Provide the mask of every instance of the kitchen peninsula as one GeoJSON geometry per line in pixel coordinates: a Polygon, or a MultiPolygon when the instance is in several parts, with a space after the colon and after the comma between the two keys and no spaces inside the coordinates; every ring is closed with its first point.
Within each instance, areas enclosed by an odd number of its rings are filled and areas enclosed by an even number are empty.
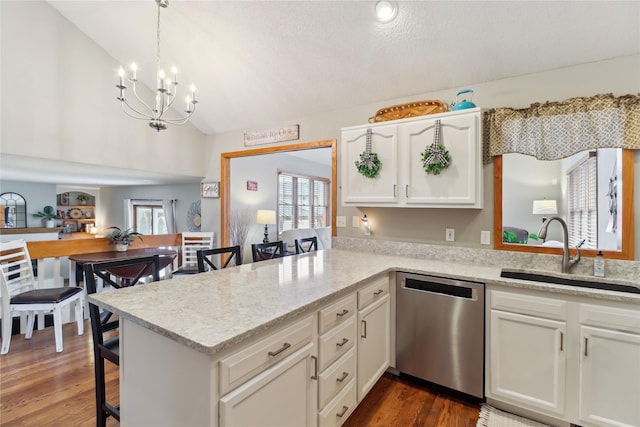
{"type": "MultiPolygon", "coordinates": [[[[500,268],[331,249],[149,284],[90,296],[90,300],[121,316],[121,362],[120,367],[121,413],[123,426],[156,425],[241,425],[253,422],[257,425],[340,425],[386,368],[394,365],[395,271],[405,271],[458,279],[480,281],[504,293],[523,291],[568,299],[570,304],[590,302],[636,313],[640,310],[640,294],[626,294],[500,278],[500,268]],[[326,345],[325,338],[343,338],[340,345],[326,345]],[[362,342],[363,336],[375,337],[374,347],[362,342]],[[330,375],[349,373],[341,382],[330,375]],[[324,382],[325,373],[331,380],[324,382]]],[[[565,413],[554,415],[560,419],[575,419],[573,407],[568,404],[565,413]]],[[[640,338],[640,318],[635,331],[640,338]]],[[[492,383],[488,372],[486,391],[492,383]]],[[[486,312],[489,316],[490,301],[488,297],[486,312]]],[[[491,356],[487,355],[487,370],[491,356]]],[[[542,414],[553,414],[543,409],[542,414]]]]}

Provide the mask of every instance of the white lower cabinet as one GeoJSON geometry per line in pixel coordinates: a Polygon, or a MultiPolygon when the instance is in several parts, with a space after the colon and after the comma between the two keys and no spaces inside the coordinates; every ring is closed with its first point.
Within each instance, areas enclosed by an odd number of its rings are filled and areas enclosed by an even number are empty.
{"type": "Polygon", "coordinates": [[[580,361],[579,416],[581,425],[612,426],[640,426],[640,311],[622,310],[583,304],[581,308],[580,342],[581,340],[580,361]],[[593,324],[598,327],[589,326],[585,324],[593,324]]]}
{"type": "Polygon", "coordinates": [[[351,294],[319,311],[319,348],[318,367],[319,371],[318,386],[318,425],[323,426],[341,426],[353,411],[357,405],[355,384],[356,380],[356,298],[355,294],[351,294]]]}
{"type": "Polygon", "coordinates": [[[584,426],[640,426],[640,310],[633,305],[606,301],[594,305],[585,297],[555,295],[552,299],[532,291],[496,290],[490,289],[489,293],[487,346],[488,354],[486,393],[488,400],[495,404],[500,402],[561,421],[584,426]]]}
{"type": "Polygon", "coordinates": [[[390,365],[390,297],[388,293],[388,282],[386,292],[377,300],[365,308],[359,311],[358,315],[360,331],[357,348],[358,352],[357,367],[358,402],[362,400],[390,365]]]}
{"type": "Polygon", "coordinates": [[[357,405],[355,380],[353,378],[346,386],[319,414],[319,427],[326,427],[341,426],[353,411],[357,405]]]}
{"type": "Polygon", "coordinates": [[[316,425],[317,407],[317,327],[316,316],[310,315],[274,332],[252,344],[221,359],[219,363],[220,388],[222,396],[219,400],[219,423],[220,427],[271,426],[284,426],[299,427],[316,425]]]}
{"type": "Polygon", "coordinates": [[[315,394],[313,390],[316,386],[316,382],[311,380],[313,343],[309,343],[305,346],[273,367],[255,377],[220,399],[220,426],[231,427],[261,426],[296,427],[313,425],[315,414],[315,406],[312,401],[315,394]]]}
{"type": "Polygon", "coordinates": [[[496,396],[501,396],[511,401],[558,414],[564,413],[565,378],[566,353],[562,347],[562,342],[566,333],[566,326],[564,322],[494,310],[491,310],[491,347],[490,351],[491,393],[496,396]]]}

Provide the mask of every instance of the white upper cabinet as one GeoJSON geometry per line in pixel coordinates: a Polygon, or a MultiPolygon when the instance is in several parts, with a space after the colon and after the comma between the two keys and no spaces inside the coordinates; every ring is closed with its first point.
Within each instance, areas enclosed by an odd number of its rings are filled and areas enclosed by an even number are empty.
{"type": "Polygon", "coordinates": [[[342,130],[342,196],[343,204],[359,206],[393,206],[397,203],[398,163],[398,148],[397,125],[379,125],[359,126],[342,130]],[[360,161],[360,155],[366,150],[367,134],[367,129],[371,129],[371,152],[376,153],[382,164],[376,176],[370,178],[359,173],[355,163],[360,161]]]}
{"type": "Polygon", "coordinates": [[[481,114],[479,108],[461,111],[437,114],[396,121],[391,124],[373,124],[342,129],[342,205],[361,206],[459,208],[483,208],[481,141],[481,114]],[[449,165],[437,174],[426,173],[423,164],[423,153],[434,144],[443,145],[449,156],[449,165]],[[355,164],[366,149],[367,129],[371,129],[371,152],[375,152],[382,164],[377,176],[370,178],[360,174],[355,164]]]}

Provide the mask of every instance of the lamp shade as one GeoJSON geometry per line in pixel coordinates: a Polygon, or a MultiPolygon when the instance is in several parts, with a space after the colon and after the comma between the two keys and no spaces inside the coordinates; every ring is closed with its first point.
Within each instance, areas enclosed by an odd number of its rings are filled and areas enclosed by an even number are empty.
{"type": "Polygon", "coordinates": [[[532,214],[546,215],[553,214],[558,214],[556,200],[542,199],[544,200],[534,200],[533,205],[532,214]]]}
{"type": "Polygon", "coordinates": [[[276,222],[276,212],[273,210],[258,210],[257,213],[257,223],[260,224],[275,224],[276,222]]]}

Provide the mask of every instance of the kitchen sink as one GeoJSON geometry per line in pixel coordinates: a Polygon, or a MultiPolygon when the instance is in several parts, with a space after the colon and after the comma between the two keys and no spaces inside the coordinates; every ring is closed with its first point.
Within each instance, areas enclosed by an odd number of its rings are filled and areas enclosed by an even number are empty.
{"type": "Polygon", "coordinates": [[[606,290],[629,293],[640,294],[640,287],[632,284],[625,284],[618,280],[610,281],[582,276],[578,277],[570,277],[566,275],[548,273],[534,272],[519,270],[502,269],[500,277],[507,278],[525,280],[547,283],[581,287],[586,288],[606,290]]]}

